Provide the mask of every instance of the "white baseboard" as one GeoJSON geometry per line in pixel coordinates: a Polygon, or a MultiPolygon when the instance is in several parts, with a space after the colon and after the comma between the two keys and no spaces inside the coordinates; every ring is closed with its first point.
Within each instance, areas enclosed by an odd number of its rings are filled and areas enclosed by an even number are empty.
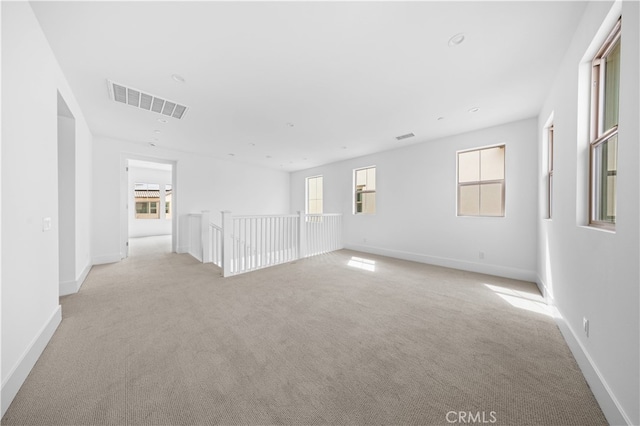
{"type": "Polygon", "coordinates": [[[346,245],[345,248],[348,249],[395,258],[423,263],[479,273],[532,282],[536,282],[537,276],[536,271],[531,271],[497,265],[464,261],[455,259],[431,256],[415,253],[369,246],[353,245],[346,245]]]}
{"type": "Polygon", "coordinates": [[[27,348],[16,364],[8,374],[6,380],[2,383],[0,408],[1,412],[1,416],[3,416],[30,372],[44,350],[62,320],[61,307],[59,304],[52,315],[27,348]]]}
{"type": "Polygon", "coordinates": [[[103,255],[93,257],[92,262],[93,265],[98,265],[103,264],[114,263],[118,262],[122,260],[121,254],[119,253],[113,253],[115,254],[103,255]]]}
{"type": "Polygon", "coordinates": [[[59,286],[59,296],[63,296],[77,293],[81,287],[85,280],[92,266],[91,264],[87,264],[85,268],[78,278],[73,281],[69,281],[61,282],[59,286]]]}
{"type": "Polygon", "coordinates": [[[609,424],[614,425],[632,425],[633,423],[622,407],[586,349],[579,340],[575,331],[565,319],[547,290],[545,283],[538,277],[536,284],[538,285],[553,313],[557,324],[565,340],[593,393],[609,424]]]}

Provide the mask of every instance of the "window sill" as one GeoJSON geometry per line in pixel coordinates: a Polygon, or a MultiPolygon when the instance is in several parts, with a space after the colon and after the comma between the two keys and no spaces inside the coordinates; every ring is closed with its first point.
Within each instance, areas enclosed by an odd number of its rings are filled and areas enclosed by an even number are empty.
{"type": "Polygon", "coordinates": [[[581,228],[595,231],[599,231],[604,233],[616,235],[616,230],[593,225],[580,225],[579,228],[581,228]]]}
{"type": "Polygon", "coordinates": [[[491,216],[473,215],[456,215],[457,218],[463,218],[482,219],[504,219],[507,217],[505,216],[491,216]]]}

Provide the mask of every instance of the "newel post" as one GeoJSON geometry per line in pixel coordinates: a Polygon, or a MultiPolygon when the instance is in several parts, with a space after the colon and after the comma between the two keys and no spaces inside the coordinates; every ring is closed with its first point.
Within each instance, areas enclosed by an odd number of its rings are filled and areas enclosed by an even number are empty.
{"type": "Polygon", "coordinates": [[[222,238],[223,242],[222,247],[222,261],[223,277],[227,277],[231,275],[232,257],[232,228],[231,211],[222,211],[222,238]]]}
{"type": "Polygon", "coordinates": [[[210,240],[211,242],[210,231],[210,214],[209,210],[202,210],[201,219],[201,236],[202,258],[202,263],[207,263],[211,261],[211,247],[210,240]]]}
{"type": "Polygon", "coordinates": [[[298,237],[299,235],[298,248],[299,258],[305,258],[307,254],[306,251],[307,244],[306,241],[306,223],[305,225],[306,216],[304,212],[298,211],[299,220],[298,221],[298,237]]]}

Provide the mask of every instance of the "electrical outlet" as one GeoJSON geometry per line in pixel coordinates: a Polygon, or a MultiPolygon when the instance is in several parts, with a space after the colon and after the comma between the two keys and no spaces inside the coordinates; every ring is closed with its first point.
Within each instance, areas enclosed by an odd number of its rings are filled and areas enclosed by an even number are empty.
{"type": "Polygon", "coordinates": [[[583,317],[583,328],[585,333],[588,338],[589,336],[589,320],[585,317],[583,317]]]}
{"type": "Polygon", "coordinates": [[[43,232],[45,232],[51,230],[52,224],[52,219],[49,217],[44,217],[42,223],[42,228],[43,232]]]}
{"type": "Polygon", "coordinates": [[[485,257],[485,253],[481,251],[479,253],[479,258],[480,260],[484,260],[485,257]]]}

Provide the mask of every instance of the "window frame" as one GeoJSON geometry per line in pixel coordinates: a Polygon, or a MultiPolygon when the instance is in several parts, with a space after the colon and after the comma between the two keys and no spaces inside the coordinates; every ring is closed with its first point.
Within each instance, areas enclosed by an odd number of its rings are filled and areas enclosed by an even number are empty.
{"type": "Polygon", "coordinates": [[[151,201],[148,200],[144,201],[135,201],[135,220],[151,220],[160,219],[159,202],[157,201],[151,201]],[[138,205],[142,205],[146,207],[142,209],[147,211],[145,212],[138,212],[138,205]],[[156,204],[155,208],[156,210],[154,213],[151,209],[151,204],[156,204]]]}
{"type": "Polygon", "coordinates": [[[305,213],[308,215],[312,214],[317,215],[322,215],[324,212],[324,180],[323,175],[316,175],[314,176],[310,176],[305,178],[305,213]],[[314,179],[318,179],[318,178],[322,180],[322,190],[320,198],[315,198],[316,202],[318,200],[322,201],[322,208],[320,213],[310,213],[309,203],[311,200],[309,197],[309,185],[310,181],[314,179]]]}
{"type": "MultiPolygon", "coordinates": [[[[502,218],[506,217],[506,143],[498,144],[462,150],[456,152],[456,217],[471,217],[494,218],[502,218]],[[460,188],[464,186],[472,186],[476,185],[480,187],[483,185],[491,184],[495,184],[500,182],[501,186],[501,215],[484,215],[480,214],[480,205],[479,207],[477,215],[465,214],[460,214],[460,207],[461,203],[460,196],[461,193],[460,188]],[[497,148],[501,147],[504,151],[503,156],[503,178],[501,179],[481,180],[481,151],[497,148]],[[479,152],[479,164],[478,181],[460,182],[460,154],[470,153],[471,152],[479,152]]],[[[478,197],[478,202],[481,203],[481,193],[478,197]]]]}
{"type": "Polygon", "coordinates": [[[376,214],[376,202],[374,205],[373,212],[358,211],[358,203],[364,204],[364,201],[358,201],[358,194],[377,194],[377,167],[374,165],[371,166],[364,167],[358,168],[353,170],[353,187],[354,191],[353,204],[353,215],[372,215],[376,214]],[[357,173],[360,171],[365,171],[373,168],[376,182],[376,189],[358,190],[357,177],[357,173]]]}
{"type": "Polygon", "coordinates": [[[164,204],[165,206],[164,211],[164,219],[167,220],[171,220],[172,218],[172,207],[173,209],[172,203],[173,185],[171,184],[165,184],[164,204]]]}
{"type": "MultiPolygon", "coordinates": [[[[604,197],[595,195],[599,188],[599,180],[602,176],[598,171],[596,150],[615,137],[617,145],[618,124],[613,125],[610,129],[604,129],[606,76],[606,59],[621,41],[621,19],[618,20],[592,60],[591,77],[591,119],[590,123],[591,131],[589,147],[589,225],[595,227],[611,230],[615,230],[616,214],[612,215],[612,221],[599,220],[598,210],[603,208],[604,197]]],[[[617,176],[617,146],[616,147],[615,159],[616,168],[612,175],[617,176]]],[[[618,97],[621,91],[618,86],[618,97]]],[[[618,187],[616,181],[614,189],[618,187]]]]}

